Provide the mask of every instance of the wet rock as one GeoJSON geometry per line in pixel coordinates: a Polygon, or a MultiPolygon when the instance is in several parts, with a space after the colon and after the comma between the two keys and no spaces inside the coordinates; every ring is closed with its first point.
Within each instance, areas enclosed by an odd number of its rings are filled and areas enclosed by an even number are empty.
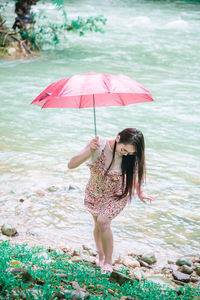
{"type": "Polygon", "coordinates": [[[95,256],[99,253],[95,250],[91,249],[88,250],[89,255],[97,257],[95,256]]]}
{"type": "Polygon", "coordinates": [[[9,224],[3,224],[1,228],[2,235],[3,234],[7,236],[15,236],[17,233],[17,231],[15,227],[9,224]]]}
{"type": "Polygon", "coordinates": [[[200,264],[199,264],[195,266],[195,271],[198,276],[200,276],[200,264]]]}
{"type": "Polygon", "coordinates": [[[157,262],[157,260],[154,253],[150,253],[143,255],[141,258],[141,260],[151,265],[151,264],[155,264],[153,263],[157,262]]]}
{"type": "Polygon", "coordinates": [[[58,191],[58,187],[54,186],[51,186],[47,188],[47,191],[50,192],[54,192],[58,191]]]}
{"type": "Polygon", "coordinates": [[[180,266],[185,265],[189,266],[190,268],[192,266],[191,262],[189,260],[182,258],[181,258],[176,261],[176,265],[180,266]]]}
{"type": "Polygon", "coordinates": [[[18,275],[24,279],[24,281],[29,282],[34,282],[35,280],[26,268],[21,268],[13,267],[15,268],[9,267],[11,268],[8,268],[4,271],[7,273],[11,273],[15,275],[18,275]]]}
{"type": "Polygon", "coordinates": [[[109,279],[109,281],[117,283],[120,285],[121,285],[126,282],[131,281],[129,282],[133,282],[133,280],[129,277],[117,271],[113,271],[111,274],[111,275],[109,279]]]}
{"type": "Polygon", "coordinates": [[[132,258],[128,256],[127,256],[125,257],[124,257],[122,262],[124,266],[130,267],[133,268],[140,267],[140,263],[135,259],[132,258]]]}
{"type": "Polygon", "coordinates": [[[188,283],[190,280],[190,275],[182,273],[178,271],[176,271],[174,270],[172,274],[175,280],[182,281],[180,282],[188,283]]]}
{"type": "Polygon", "coordinates": [[[170,287],[172,289],[176,289],[177,287],[175,283],[169,279],[165,277],[161,274],[159,275],[151,275],[147,277],[146,278],[147,281],[151,281],[155,283],[159,284],[163,286],[167,286],[166,285],[170,287]]]}
{"type": "Polygon", "coordinates": [[[182,265],[178,270],[179,271],[186,274],[190,274],[189,275],[193,273],[193,269],[190,267],[186,265],[182,265]]]}
{"type": "Polygon", "coordinates": [[[172,260],[168,260],[168,264],[173,264],[176,263],[172,260]]]}
{"type": "Polygon", "coordinates": [[[73,191],[78,189],[78,187],[74,185],[70,184],[69,183],[68,191],[73,191]]]}
{"type": "Polygon", "coordinates": [[[21,199],[20,197],[19,202],[23,203],[25,201],[22,197],[21,199]]]}

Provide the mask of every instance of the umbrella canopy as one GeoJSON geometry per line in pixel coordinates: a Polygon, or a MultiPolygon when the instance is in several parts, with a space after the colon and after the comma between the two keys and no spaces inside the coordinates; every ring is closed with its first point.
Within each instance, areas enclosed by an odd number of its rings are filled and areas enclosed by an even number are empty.
{"type": "Polygon", "coordinates": [[[151,93],[135,80],[127,76],[120,74],[107,74],[91,72],[90,73],[78,75],[56,81],[50,85],[35,98],[31,103],[41,106],[43,108],[83,108],[94,107],[95,134],[96,136],[96,125],[95,106],[122,106],[142,102],[153,101],[151,93]]]}

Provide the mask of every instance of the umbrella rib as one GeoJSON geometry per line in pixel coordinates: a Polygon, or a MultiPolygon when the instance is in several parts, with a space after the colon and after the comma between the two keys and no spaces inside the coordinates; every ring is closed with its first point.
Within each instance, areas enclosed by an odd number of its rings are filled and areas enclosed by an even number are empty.
{"type": "Polygon", "coordinates": [[[120,93],[116,95],[120,96],[119,97],[123,106],[125,106],[126,105],[120,95],[120,93]]]}

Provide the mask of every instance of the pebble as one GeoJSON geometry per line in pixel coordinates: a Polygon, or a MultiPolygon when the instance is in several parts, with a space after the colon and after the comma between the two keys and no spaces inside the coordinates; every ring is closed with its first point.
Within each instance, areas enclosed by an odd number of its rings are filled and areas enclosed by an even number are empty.
{"type": "Polygon", "coordinates": [[[136,260],[128,256],[126,256],[122,259],[124,260],[122,262],[125,266],[133,268],[140,267],[140,263],[136,260]]]}
{"type": "Polygon", "coordinates": [[[191,262],[188,260],[183,258],[179,258],[176,262],[176,266],[177,265],[179,266],[186,265],[190,267],[192,266],[191,262]]]}
{"type": "Polygon", "coordinates": [[[2,234],[6,235],[7,236],[15,236],[17,233],[17,231],[15,227],[9,224],[3,224],[1,228],[2,234]]]}
{"type": "Polygon", "coordinates": [[[147,253],[149,254],[144,254],[141,258],[141,260],[151,265],[151,264],[155,264],[153,263],[157,262],[157,260],[154,253],[147,253]]]}

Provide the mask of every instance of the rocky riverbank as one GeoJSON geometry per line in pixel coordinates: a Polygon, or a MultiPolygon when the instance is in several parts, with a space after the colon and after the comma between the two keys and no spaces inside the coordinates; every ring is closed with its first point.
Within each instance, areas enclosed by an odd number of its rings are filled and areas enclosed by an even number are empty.
{"type": "MultiPolygon", "coordinates": [[[[129,281],[134,281],[141,282],[146,281],[162,285],[162,286],[167,287],[175,291],[180,287],[188,287],[198,289],[200,289],[200,256],[185,256],[175,260],[168,260],[164,266],[158,263],[159,258],[153,253],[149,253],[137,254],[129,251],[126,256],[120,256],[113,260],[113,272],[110,276],[119,284],[129,281]]],[[[62,254],[67,255],[70,263],[79,263],[96,267],[95,262],[97,254],[96,250],[86,245],[82,245],[78,250],[69,245],[59,246],[58,247],[57,251],[62,254]]],[[[8,239],[12,242],[12,237],[17,236],[17,230],[7,223],[1,226],[1,235],[8,239]]],[[[49,247],[46,251],[54,251],[54,249],[49,247]]]]}

